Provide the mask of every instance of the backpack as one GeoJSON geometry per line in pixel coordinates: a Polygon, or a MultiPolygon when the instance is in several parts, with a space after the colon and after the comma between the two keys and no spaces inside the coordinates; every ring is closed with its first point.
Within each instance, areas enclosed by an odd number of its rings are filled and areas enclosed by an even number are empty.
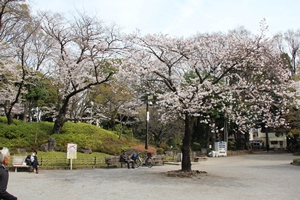
{"type": "Polygon", "coordinates": [[[31,163],[31,155],[28,155],[25,160],[26,165],[29,165],[30,167],[31,163]]]}
{"type": "Polygon", "coordinates": [[[131,158],[131,159],[135,161],[137,159],[138,155],[139,154],[134,153],[131,158]]]}

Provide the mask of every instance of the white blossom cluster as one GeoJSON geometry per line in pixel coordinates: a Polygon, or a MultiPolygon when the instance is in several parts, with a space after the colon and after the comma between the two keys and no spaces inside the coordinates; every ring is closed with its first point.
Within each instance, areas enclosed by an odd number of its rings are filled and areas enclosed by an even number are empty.
{"type": "MultiPolygon", "coordinates": [[[[135,78],[139,77],[142,80],[152,85],[151,92],[158,96],[160,105],[171,112],[175,111],[180,115],[187,114],[193,116],[205,115],[202,122],[214,126],[214,122],[210,121],[209,113],[213,110],[217,112],[225,113],[228,119],[239,126],[241,131],[245,131],[254,126],[256,121],[260,120],[269,126],[276,127],[285,123],[281,116],[285,111],[287,98],[295,95],[287,89],[291,86],[289,71],[277,51],[274,51],[272,44],[263,34],[255,36],[242,29],[231,31],[227,33],[199,34],[186,39],[180,38],[173,38],[166,35],[149,35],[142,37],[135,35],[131,35],[132,47],[131,56],[129,60],[131,66],[125,69],[131,73],[135,72],[135,78]]],[[[166,120],[167,113],[163,116],[166,120]]]]}

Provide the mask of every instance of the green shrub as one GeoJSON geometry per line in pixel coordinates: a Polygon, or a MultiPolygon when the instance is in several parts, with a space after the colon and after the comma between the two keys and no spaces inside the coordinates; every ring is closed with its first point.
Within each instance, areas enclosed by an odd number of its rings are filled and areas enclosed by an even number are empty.
{"type": "Polygon", "coordinates": [[[133,133],[132,134],[132,130],[125,126],[123,126],[120,124],[116,124],[115,126],[115,130],[118,135],[120,135],[121,132],[122,134],[122,138],[123,136],[126,137],[132,137],[133,133]]]}
{"type": "Polygon", "coordinates": [[[53,127],[53,123],[47,122],[25,122],[15,119],[14,124],[8,125],[6,121],[5,117],[0,117],[0,146],[5,146],[12,150],[19,148],[22,148],[29,152],[33,149],[39,150],[40,146],[48,141],[49,138],[56,138],[57,151],[66,152],[68,143],[76,143],[79,150],[86,146],[89,146],[93,152],[101,152],[113,155],[119,155],[122,149],[127,149],[137,145],[139,141],[131,137],[122,137],[120,140],[118,134],[114,132],[108,131],[96,126],[84,123],[75,123],[69,122],[65,123],[60,134],[51,134],[53,127]]]}
{"type": "Polygon", "coordinates": [[[300,158],[295,158],[297,159],[293,159],[293,163],[296,164],[300,165],[300,158]]]}
{"type": "Polygon", "coordinates": [[[160,144],[160,148],[163,148],[164,152],[166,151],[177,150],[175,146],[175,149],[172,145],[172,149],[171,146],[170,146],[166,143],[164,142],[160,144]]]}
{"type": "Polygon", "coordinates": [[[14,124],[8,125],[7,126],[6,121],[1,118],[2,123],[0,123],[0,136],[1,140],[0,143],[3,147],[5,145],[9,148],[22,148],[29,149],[39,147],[40,145],[44,143],[48,140],[51,128],[51,123],[43,122],[35,122],[29,123],[18,120],[14,120],[14,124]]]}
{"type": "Polygon", "coordinates": [[[236,150],[236,142],[234,141],[228,141],[228,150],[236,150]]]}
{"type": "Polygon", "coordinates": [[[195,151],[201,151],[201,147],[200,143],[194,142],[193,143],[191,147],[192,150],[195,151]]]}
{"type": "Polygon", "coordinates": [[[164,149],[162,148],[157,148],[156,150],[158,155],[160,155],[164,154],[164,149]]]}

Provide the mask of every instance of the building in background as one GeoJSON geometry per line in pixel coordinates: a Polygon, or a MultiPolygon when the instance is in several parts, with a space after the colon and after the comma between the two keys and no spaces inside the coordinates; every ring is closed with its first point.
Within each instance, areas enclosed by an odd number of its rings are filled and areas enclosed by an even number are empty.
{"type": "MultiPolygon", "coordinates": [[[[267,141],[266,137],[266,133],[262,132],[261,131],[260,127],[259,129],[251,129],[249,132],[249,138],[250,144],[251,144],[253,149],[263,149],[267,147],[266,141],[267,141]]],[[[282,150],[287,148],[287,143],[285,134],[279,134],[279,135],[274,132],[270,131],[268,134],[269,148],[275,150],[282,150]]]]}

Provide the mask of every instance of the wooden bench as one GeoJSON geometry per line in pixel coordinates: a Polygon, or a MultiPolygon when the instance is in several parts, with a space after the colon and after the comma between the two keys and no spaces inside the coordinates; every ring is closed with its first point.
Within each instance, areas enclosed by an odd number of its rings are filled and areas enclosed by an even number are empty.
{"type": "Polygon", "coordinates": [[[164,163],[164,156],[162,155],[156,155],[152,157],[153,161],[154,161],[155,165],[163,165],[164,163]]]}
{"type": "Polygon", "coordinates": [[[31,166],[26,165],[25,161],[26,157],[27,156],[13,156],[12,163],[13,168],[14,166],[15,172],[17,172],[17,168],[30,168],[31,166]]]}
{"type": "Polygon", "coordinates": [[[127,167],[127,163],[123,162],[120,162],[120,156],[106,156],[105,158],[105,162],[107,165],[107,167],[112,166],[120,165],[122,169],[123,165],[126,165],[127,167]]]}

